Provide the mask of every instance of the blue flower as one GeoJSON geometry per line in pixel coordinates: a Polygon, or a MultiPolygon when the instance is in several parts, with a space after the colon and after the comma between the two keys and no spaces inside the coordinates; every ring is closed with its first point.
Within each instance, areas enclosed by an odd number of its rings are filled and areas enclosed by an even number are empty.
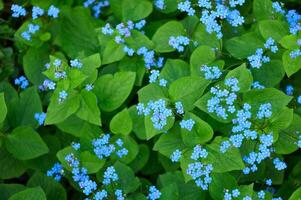
{"type": "Polygon", "coordinates": [[[54,66],[56,67],[60,67],[62,65],[62,61],[59,59],[55,59],[53,63],[54,66]]]}
{"type": "Polygon", "coordinates": [[[55,177],[53,178],[57,181],[60,181],[62,176],[64,173],[64,171],[62,165],[58,163],[55,163],[53,167],[49,170],[47,172],[47,176],[51,177],[55,177]]]}
{"type": "Polygon", "coordinates": [[[150,186],[149,188],[149,192],[147,198],[147,199],[152,200],[156,200],[160,198],[161,194],[161,192],[154,186],[150,186]]]}
{"type": "Polygon", "coordinates": [[[208,154],[207,150],[203,148],[199,145],[196,145],[194,148],[190,158],[194,160],[197,160],[201,158],[207,158],[208,154]]]}
{"type": "Polygon", "coordinates": [[[245,0],[230,0],[229,3],[231,7],[236,7],[238,5],[242,6],[245,2],[245,0]]]}
{"type": "Polygon", "coordinates": [[[70,63],[71,67],[74,67],[79,69],[83,67],[82,66],[83,64],[77,59],[73,59],[75,60],[70,60],[70,63]]]}
{"type": "Polygon", "coordinates": [[[160,74],[160,71],[158,70],[152,70],[150,71],[149,82],[152,83],[156,82],[160,74]]]}
{"type": "Polygon", "coordinates": [[[34,6],[32,9],[32,18],[35,19],[36,19],[44,14],[44,10],[41,8],[37,6],[34,6]]]}
{"type": "Polygon", "coordinates": [[[155,7],[161,10],[163,10],[165,6],[165,1],[163,0],[155,0],[154,3],[155,7]]]}
{"type": "Polygon", "coordinates": [[[74,142],[70,145],[74,148],[72,149],[79,150],[81,145],[79,144],[81,143],[76,143],[74,142]]]}
{"type": "Polygon", "coordinates": [[[102,33],[105,35],[112,35],[114,32],[114,30],[112,29],[110,24],[108,23],[103,27],[102,28],[102,33]]]}
{"type": "Polygon", "coordinates": [[[270,58],[266,56],[263,56],[263,49],[259,48],[260,49],[257,49],[255,54],[250,56],[247,58],[249,61],[252,68],[256,68],[259,69],[262,65],[264,63],[270,62],[270,58]]]}
{"type": "Polygon", "coordinates": [[[104,179],[102,183],[105,185],[108,185],[119,180],[119,178],[114,167],[112,166],[111,166],[107,168],[104,173],[104,179]]]}
{"type": "Polygon", "coordinates": [[[274,158],[273,163],[274,164],[276,169],[279,171],[280,171],[287,168],[287,167],[286,163],[282,161],[278,158],[274,158]]]}
{"type": "Polygon", "coordinates": [[[127,47],[129,46],[124,46],[123,50],[126,54],[127,53],[128,56],[133,56],[135,52],[134,49],[127,47]]]}
{"type": "Polygon", "coordinates": [[[34,117],[38,122],[38,123],[40,126],[43,125],[46,118],[46,113],[42,112],[40,113],[35,113],[34,117]]]}
{"type": "Polygon", "coordinates": [[[175,103],[176,112],[181,115],[184,114],[184,109],[182,103],[179,101],[175,103]]]}
{"type": "Polygon", "coordinates": [[[91,84],[87,84],[85,87],[86,90],[89,91],[93,90],[94,86],[91,84]]]}
{"type": "Polygon", "coordinates": [[[174,37],[176,36],[170,36],[169,41],[169,45],[175,49],[179,52],[183,52],[184,51],[184,47],[188,45],[190,41],[190,39],[188,37],[184,36],[180,36],[174,37]]]}
{"type": "Polygon", "coordinates": [[[238,189],[234,189],[233,191],[232,189],[232,196],[234,197],[238,197],[240,195],[240,191],[238,189]]]}
{"type": "Polygon", "coordinates": [[[108,197],[108,195],[107,191],[103,189],[103,190],[97,192],[94,196],[94,200],[102,200],[108,197]]]}
{"type": "Polygon", "coordinates": [[[212,67],[205,65],[204,65],[199,69],[203,72],[205,72],[205,79],[210,80],[212,80],[220,78],[220,77],[222,74],[221,70],[216,66],[212,66],[212,67]]]}
{"type": "Polygon", "coordinates": [[[182,156],[182,152],[178,149],[177,149],[171,154],[170,158],[172,162],[179,162],[179,160],[180,160],[182,156]]]}
{"type": "Polygon", "coordinates": [[[298,50],[295,50],[291,52],[290,53],[290,57],[294,59],[295,59],[300,56],[301,56],[301,50],[300,49],[296,49],[298,50]]]}
{"type": "Polygon", "coordinates": [[[180,2],[178,5],[178,10],[180,10],[182,12],[188,12],[186,13],[190,16],[193,16],[195,14],[195,10],[193,9],[190,1],[188,0],[183,1],[185,2],[180,2]]]}
{"type": "Polygon", "coordinates": [[[286,13],[286,18],[289,24],[290,28],[290,33],[295,35],[301,30],[301,26],[299,22],[301,19],[301,15],[295,10],[289,10],[287,14],[286,13]]]}
{"type": "Polygon", "coordinates": [[[301,94],[299,97],[298,95],[297,102],[299,104],[301,104],[301,94]]]}
{"type": "Polygon", "coordinates": [[[256,81],[252,83],[251,87],[254,89],[264,89],[265,87],[265,86],[261,84],[257,81],[256,81]]]}
{"type": "Polygon", "coordinates": [[[59,92],[59,102],[61,102],[65,100],[68,96],[68,93],[64,90],[63,90],[59,92]]]}
{"type": "Polygon", "coordinates": [[[195,121],[191,119],[185,120],[183,119],[180,123],[180,127],[184,129],[188,129],[186,130],[191,131],[195,123],[195,121]]]}
{"type": "Polygon", "coordinates": [[[22,17],[20,16],[24,16],[26,15],[26,11],[24,7],[23,9],[23,7],[16,4],[12,4],[11,9],[11,10],[13,13],[12,12],[12,17],[17,18],[22,17]]]}
{"type": "Polygon", "coordinates": [[[287,85],[285,91],[287,95],[292,96],[294,91],[294,87],[291,85],[287,85]]]}
{"type": "Polygon", "coordinates": [[[201,8],[211,9],[212,7],[211,1],[209,0],[198,0],[198,6],[201,8]]]}
{"type": "Polygon", "coordinates": [[[285,14],[285,10],[283,9],[281,4],[278,2],[274,2],[273,1],[272,6],[275,10],[276,12],[281,14],[285,14]]]}
{"type": "Polygon", "coordinates": [[[142,20],[140,21],[135,24],[135,28],[138,30],[140,30],[145,26],[146,22],[146,20],[142,20]]]}
{"type": "Polygon", "coordinates": [[[245,21],[243,16],[241,16],[239,11],[237,10],[232,10],[234,11],[230,11],[227,15],[227,21],[234,27],[236,27],[243,24],[245,21]]]}
{"type": "Polygon", "coordinates": [[[47,12],[48,16],[55,18],[57,18],[60,11],[59,8],[55,7],[56,6],[51,5],[48,10],[48,14],[47,12]]]}
{"type": "Polygon", "coordinates": [[[224,153],[231,147],[231,145],[229,141],[224,141],[221,143],[220,150],[223,154],[224,153]]]}
{"type": "Polygon", "coordinates": [[[244,137],[242,134],[238,134],[234,135],[231,135],[229,138],[229,139],[234,147],[235,147],[239,148],[242,144],[244,137]]]}
{"type": "Polygon", "coordinates": [[[29,85],[29,81],[25,78],[27,77],[21,76],[20,77],[15,79],[14,82],[14,84],[20,86],[21,89],[26,89],[29,85]]]}
{"type": "Polygon", "coordinates": [[[261,104],[259,108],[259,110],[257,114],[257,117],[258,119],[269,118],[272,116],[272,105],[269,103],[265,103],[267,104],[261,104]]]}
{"type": "Polygon", "coordinates": [[[195,182],[195,184],[203,190],[208,190],[208,185],[211,183],[212,179],[210,176],[211,171],[212,173],[213,167],[211,164],[207,164],[207,165],[200,162],[195,162],[189,164],[187,169],[186,172],[188,175],[192,177],[192,178],[195,182]]]}
{"type": "Polygon", "coordinates": [[[163,79],[160,79],[159,81],[159,85],[163,87],[166,87],[167,85],[167,80],[163,79]]]}
{"type": "Polygon", "coordinates": [[[260,199],[264,199],[265,197],[265,193],[262,189],[259,193],[258,191],[258,198],[260,199]]]}
{"type": "Polygon", "coordinates": [[[266,183],[267,186],[271,186],[272,184],[272,180],[271,179],[267,179],[265,183],[266,183]]]}

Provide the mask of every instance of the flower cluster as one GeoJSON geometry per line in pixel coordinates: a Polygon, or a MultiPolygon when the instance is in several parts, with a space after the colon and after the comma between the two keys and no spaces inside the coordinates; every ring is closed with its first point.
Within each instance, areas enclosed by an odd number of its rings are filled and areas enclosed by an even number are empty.
{"type": "Polygon", "coordinates": [[[238,85],[238,80],[235,78],[227,78],[224,83],[227,88],[223,89],[218,86],[210,88],[210,93],[214,95],[214,96],[207,101],[207,108],[209,113],[214,113],[219,117],[226,119],[228,118],[228,111],[229,113],[233,113],[235,112],[235,108],[234,103],[237,98],[237,94],[236,94],[240,89],[238,85]]]}
{"type": "Polygon", "coordinates": [[[101,1],[93,0],[87,0],[83,3],[84,7],[91,7],[92,5],[92,9],[94,13],[94,17],[97,18],[99,17],[102,12],[102,8],[108,7],[110,4],[108,0],[101,1]]]}
{"type": "Polygon", "coordinates": [[[148,102],[146,106],[142,103],[139,103],[137,106],[138,114],[140,115],[144,114],[144,116],[148,116],[151,115],[151,120],[155,129],[160,130],[162,130],[167,124],[167,119],[172,116],[172,110],[166,107],[166,102],[164,99],[160,99],[156,101],[152,101],[148,102]]]}
{"type": "Polygon", "coordinates": [[[180,158],[181,160],[182,155],[182,151],[181,151],[178,149],[177,149],[171,154],[170,158],[172,162],[179,162],[180,158]]]}
{"type": "Polygon", "coordinates": [[[110,143],[110,138],[112,137],[108,134],[104,134],[106,135],[103,135],[99,138],[93,140],[92,143],[94,150],[95,155],[100,159],[107,158],[113,154],[115,152],[118,157],[121,158],[124,156],[126,156],[128,154],[128,150],[122,145],[124,145],[122,140],[121,139],[117,139],[115,142],[115,145],[114,143],[110,143]]]}
{"type": "Polygon", "coordinates": [[[200,69],[203,73],[204,71],[205,79],[210,80],[212,80],[220,78],[222,74],[221,69],[220,71],[219,67],[215,66],[211,66],[203,65],[200,69]]]}
{"type": "Polygon", "coordinates": [[[180,114],[181,115],[185,114],[184,113],[184,111],[183,104],[179,101],[175,103],[176,113],[180,114]]]}
{"type": "Polygon", "coordinates": [[[25,40],[30,41],[31,41],[32,35],[36,33],[36,32],[40,30],[40,26],[39,25],[29,24],[28,27],[29,28],[25,31],[21,33],[21,35],[25,40]]]}
{"type": "Polygon", "coordinates": [[[186,12],[189,16],[193,16],[195,13],[195,9],[193,9],[192,4],[190,1],[191,0],[185,0],[184,2],[180,2],[178,5],[178,10],[180,10],[182,12],[186,12]]]}
{"type": "MultiPolygon", "coordinates": [[[[22,16],[26,16],[27,13],[25,9],[21,6],[16,4],[12,4],[11,9],[12,13],[12,17],[17,18],[21,17],[22,16]]],[[[45,11],[41,8],[37,6],[34,6],[32,9],[32,19],[37,19],[39,17],[44,15],[45,11]]],[[[56,7],[52,5],[48,8],[47,15],[51,17],[56,18],[58,17],[60,11],[59,8],[56,7]]]]}
{"type": "Polygon", "coordinates": [[[202,161],[197,161],[201,158],[207,158],[208,154],[207,150],[202,148],[200,145],[196,145],[193,150],[192,154],[191,155],[191,159],[195,160],[195,162],[189,164],[187,169],[186,172],[187,174],[191,176],[197,186],[201,188],[203,190],[208,190],[208,187],[212,180],[211,176],[210,178],[210,173],[212,172],[213,168],[212,164],[207,164],[200,162],[202,161]]]}
{"type": "Polygon", "coordinates": [[[40,113],[35,113],[34,117],[40,126],[43,125],[46,118],[46,113],[42,112],[40,113]]]}
{"type": "Polygon", "coordinates": [[[183,120],[185,119],[181,120],[180,125],[181,128],[186,129],[189,131],[191,131],[192,130],[194,125],[195,125],[195,121],[193,119],[183,120]]]}
{"type": "Polygon", "coordinates": [[[265,86],[261,84],[257,81],[256,81],[252,83],[251,87],[254,89],[264,89],[265,87],[265,86]]]}
{"type": "MultiPolygon", "coordinates": [[[[160,71],[158,70],[151,70],[150,73],[149,79],[149,83],[155,83],[158,79],[158,78],[160,75],[160,71]]],[[[159,81],[159,85],[163,87],[166,87],[167,83],[168,82],[164,79],[160,79],[159,81]]]]}
{"type": "Polygon", "coordinates": [[[21,89],[26,89],[29,85],[29,81],[25,78],[27,77],[21,76],[20,77],[15,79],[14,82],[14,84],[20,86],[21,89]]]}
{"type": "Polygon", "coordinates": [[[188,37],[184,36],[180,36],[174,37],[176,36],[171,36],[169,39],[169,45],[173,48],[177,50],[178,52],[182,52],[184,51],[184,47],[188,45],[189,45],[190,39],[188,37]]]}
{"type": "Polygon", "coordinates": [[[119,177],[117,173],[116,172],[115,168],[112,166],[111,166],[107,168],[104,173],[104,178],[102,183],[105,185],[108,185],[119,180],[119,177]]]}
{"type": "Polygon", "coordinates": [[[142,56],[143,56],[143,58],[145,65],[146,68],[149,69],[153,67],[156,67],[161,68],[163,65],[164,58],[163,57],[159,57],[157,60],[155,57],[155,52],[152,50],[150,50],[145,47],[142,47],[137,50],[137,55],[142,56]]]}
{"type": "Polygon", "coordinates": [[[273,164],[274,164],[276,169],[280,171],[286,169],[284,168],[288,168],[287,167],[286,163],[282,161],[278,158],[274,158],[273,160],[273,164]]]}
{"type": "Polygon", "coordinates": [[[150,186],[149,189],[149,193],[147,197],[147,199],[152,200],[156,200],[160,198],[161,194],[161,192],[154,186],[150,186]]]}
{"type": "MultiPolygon", "coordinates": [[[[294,59],[296,59],[296,58],[301,56],[301,49],[297,49],[290,52],[290,57],[294,59]]],[[[297,40],[297,43],[300,48],[301,46],[301,39],[297,40]]]]}
{"type": "MultiPolygon", "coordinates": [[[[255,53],[255,54],[248,57],[248,60],[252,68],[256,68],[258,69],[263,65],[261,64],[266,63],[270,62],[270,57],[262,55],[264,54],[264,50],[262,48],[258,48],[255,53]]],[[[266,50],[270,50],[272,53],[276,53],[278,51],[278,47],[275,43],[275,42],[272,38],[268,38],[265,43],[264,46],[264,47],[266,50]]]]}
{"type": "Polygon", "coordinates": [[[230,191],[226,189],[224,192],[224,200],[232,200],[232,198],[236,198],[240,196],[240,191],[237,189],[233,189],[235,190],[230,191]]]}
{"type": "Polygon", "coordinates": [[[64,176],[64,170],[61,164],[57,163],[55,163],[51,169],[47,171],[47,176],[51,177],[55,177],[53,178],[57,181],[60,181],[62,177],[63,174],[64,176]]]}
{"type": "Polygon", "coordinates": [[[64,90],[63,90],[59,92],[58,102],[61,103],[68,97],[68,93],[64,90]]]}
{"type": "Polygon", "coordinates": [[[165,6],[165,1],[163,0],[155,0],[154,3],[155,7],[160,10],[163,10],[165,6]]]}
{"type": "Polygon", "coordinates": [[[48,89],[51,90],[55,90],[56,86],[56,83],[50,80],[46,79],[43,81],[43,84],[39,86],[39,89],[42,91],[44,91],[48,89]]]}
{"type": "Polygon", "coordinates": [[[70,66],[76,68],[80,69],[81,67],[82,69],[82,65],[83,65],[81,61],[78,59],[73,59],[75,60],[70,60],[70,66]]]}

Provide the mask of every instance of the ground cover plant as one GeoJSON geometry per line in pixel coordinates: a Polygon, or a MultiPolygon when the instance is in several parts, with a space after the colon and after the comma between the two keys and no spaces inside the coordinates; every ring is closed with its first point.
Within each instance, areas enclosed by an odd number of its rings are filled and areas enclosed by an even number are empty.
{"type": "Polygon", "coordinates": [[[301,2],[297,0],[276,1],[268,0],[60,0],[0,0],[0,200],[64,200],[68,199],[103,200],[157,200],[264,200],[301,200],[301,192],[301,2]]]}

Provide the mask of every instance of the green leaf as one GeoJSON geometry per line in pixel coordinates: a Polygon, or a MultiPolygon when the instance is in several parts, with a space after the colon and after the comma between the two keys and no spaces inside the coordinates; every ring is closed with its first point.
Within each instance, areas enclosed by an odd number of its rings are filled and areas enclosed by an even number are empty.
{"type": "Polygon", "coordinates": [[[189,64],[184,61],[179,59],[168,59],[165,64],[163,68],[160,73],[160,78],[166,79],[168,83],[171,83],[178,79],[182,77],[189,76],[190,72],[189,64]]]}
{"type": "Polygon", "coordinates": [[[3,179],[9,179],[18,177],[22,175],[26,170],[24,163],[16,159],[9,153],[3,148],[0,148],[0,178],[3,179]]]}
{"type": "Polygon", "coordinates": [[[163,187],[160,191],[161,193],[160,200],[168,200],[172,199],[175,200],[180,199],[179,197],[179,193],[177,184],[173,183],[163,187]]]}
{"type": "Polygon", "coordinates": [[[8,151],[16,158],[20,160],[26,160],[35,158],[40,156],[49,152],[49,150],[47,146],[43,140],[40,136],[35,130],[28,126],[20,126],[13,130],[7,137],[5,144],[8,151]]]}
{"type": "Polygon", "coordinates": [[[4,96],[4,93],[0,93],[0,124],[5,120],[7,113],[7,109],[4,96]]]}
{"type": "Polygon", "coordinates": [[[182,140],[181,133],[180,135],[180,130],[179,126],[174,126],[168,133],[164,134],[162,134],[158,140],[156,142],[153,148],[154,151],[158,151],[159,152],[163,155],[167,157],[171,157],[170,156],[176,149],[180,149],[180,150],[185,148],[185,146],[182,140]]]}
{"type": "Polygon", "coordinates": [[[123,45],[118,44],[112,39],[107,43],[103,52],[102,51],[102,56],[103,64],[108,64],[119,61],[124,58],[125,54],[126,55],[123,49],[123,45]]]}
{"type": "Polygon", "coordinates": [[[129,165],[133,170],[135,173],[139,171],[146,165],[150,155],[150,151],[147,145],[145,144],[140,144],[139,147],[139,151],[136,157],[129,165]]]}
{"type": "Polygon", "coordinates": [[[301,187],[297,188],[299,189],[296,189],[290,197],[289,200],[300,200],[301,194],[301,187]]]}
{"type": "Polygon", "coordinates": [[[156,84],[152,83],[145,86],[138,91],[139,102],[142,103],[148,103],[150,101],[155,101],[159,99],[164,99],[166,98],[164,93],[161,87],[156,84]]]}
{"type": "Polygon", "coordinates": [[[1,193],[0,198],[1,200],[5,200],[9,199],[9,197],[16,193],[17,193],[26,189],[27,188],[23,185],[19,184],[0,184],[0,195],[1,193]]]}
{"type": "Polygon", "coordinates": [[[259,22],[259,30],[264,39],[272,38],[277,41],[281,40],[285,35],[289,34],[289,28],[287,24],[285,22],[277,20],[264,20],[259,22]]]}
{"type": "Polygon", "coordinates": [[[124,21],[130,20],[135,21],[137,21],[145,18],[152,12],[153,6],[152,8],[152,3],[146,0],[123,0],[122,3],[122,14],[124,21]]]}
{"type": "Polygon", "coordinates": [[[128,136],[116,136],[113,138],[118,139],[116,138],[121,138],[124,144],[123,143],[124,149],[125,147],[128,151],[128,154],[120,159],[123,163],[127,164],[131,162],[135,159],[138,154],[139,150],[139,147],[137,143],[132,137],[128,136]]]}
{"type": "Polygon", "coordinates": [[[190,131],[186,129],[181,129],[181,135],[184,143],[188,146],[194,146],[198,144],[204,144],[213,138],[213,130],[209,124],[201,119],[197,116],[192,113],[188,113],[184,116],[184,120],[191,119],[195,121],[195,125],[194,125],[192,130],[190,131]]]}
{"type": "Polygon", "coordinates": [[[95,83],[94,92],[98,98],[100,108],[106,112],[110,112],[116,109],[122,105],[129,95],[130,94],[134,84],[135,80],[135,73],[133,72],[118,72],[113,75],[109,74],[108,74],[101,76],[95,83]]]}
{"type": "Polygon", "coordinates": [[[32,82],[37,85],[42,84],[45,78],[45,76],[41,73],[45,70],[44,65],[49,61],[49,57],[50,51],[48,46],[44,45],[42,46],[37,48],[33,47],[30,47],[27,51],[23,58],[23,62],[24,70],[25,73],[27,78],[32,82]]]}
{"type": "Polygon", "coordinates": [[[77,112],[76,113],[77,116],[82,119],[96,125],[101,125],[101,121],[100,112],[97,103],[97,98],[95,94],[89,91],[83,90],[82,90],[80,94],[80,106],[77,112]]]}
{"type": "Polygon", "coordinates": [[[135,30],[132,30],[131,33],[131,37],[126,38],[126,40],[125,40],[128,47],[133,48],[135,50],[137,50],[143,46],[149,49],[153,49],[154,45],[154,43],[144,34],[139,31],[135,30]]]}
{"type": "Polygon", "coordinates": [[[112,132],[112,133],[125,135],[129,135],[132,130],[133,124],[132,120],[130,116],[129,112],[127,108],[125,108],[120,112],[115,115],[110,122],[110,129],[112,132]]]}
{"type": "Polygon", "coordinates": [[[272,60],[268,63],[266,63],[259,69],[252,69],[252,73],[254,78],[254,80],[258,81],[258,82],[266,87],[273,87],[280,83],[283,78],[285,74],[285,73],[282,62],[279,60],[272,60]]]}
{"type": "Polygon", "coordinates": [[[180,22],[174,21],[169,21],[158,28],[156,32],[153,36],[152,40],[155,44],[155,51],[158,52],[162,53],[175,51],[175,49],[170,46],[169,43],[169,38],[172,36],[177,37],[175,36],[185,35],[185,31],[183,26],[180,22]]]}
{"type": "Polygon", "coordinates": [[[200,76],[201,74],[200,66],[208,64],[215,60],[215,53],[211,46],[200,46],[194,50],[190,58],[191,74],[193,76],[200,76]]]}
{"type": "Polygon", "coordinates": [[[80,157],[81,162],[83,167],[87,169],[88,173],[88,174],[92,174],[98,172],[104,165],[106,161],[103,159],[99,159],[96,155],[91,153],[88,151],[83,151],[85,152],[81,152],[80,157]]]}
{"type": "Polygon", "coordinates": [[[68,79],[69,81],[70,79],[70,88],[74,89],[75,88],[76,88],[84,82],[87,78],[87,77],[82,71],[78,69],[72,68],[70,70],[70,67],[67,73],[68,79]]]}
{"type": "Polygon", "coordinates": [[[60,129],[60,130],[66,133],[68,133],[76,137],[81,137],[87,134],[88,133],[96,133],[100,132],[100,128],[98,126],[94,125],[91,124],[83,120],[82,120],[74,115],[72,115],[62,122],[55,125],[60,129]]]}
{"type": "Polygon", "coordinates": [[[209,187],[210,196],[215,200],[218,200],[223,199],[224,195],[224,190],[226,189],[230,190],[237,189],[238,186],[234,177],[227,173],[211,173],[212,181],[209,187]]]}
{"type": "Polygon", "coordinates": [[[222,143],[221,137],[216,137],[214,141],[210,144],[206,146],[208,150],[208,159],[207,157],[208,162],[212,164],[213,166],[213,172],[221,173],[225,172],[229,172],[235,170],[242,170],[245,166],[242,160],[239,150],[236,148],[231,148],[225,153],[221,153],[220,151],[220,147],[221,141],[222,143]]]}
{"type": "Polygon", "coordinates": [[[99,47],[98,44],[98,40],[94,28],[93,22],[87,9],[82,7],[78,7],[72,8],[65,7],[61,9],[59,18],[56,20],[54,20],[54,25],[50,28],[52,28],[52,33],[54,36],[54,42],[64,50],[70,57],[75,58],[77,57],[79,52],[83,52],[86,55],[90,55],[98,52],[99,47]]]}
{"type": "Polygon", "coordinates": [[[52,178],[53,177],[49,177],[44,174],[40,172],[36,172],[36,173],[32,175],[27,183],[27,186],[30,187],[35,187],[39,186],[42,188],[46,195],[47,199],[64,200],[68,199],[67,198],[67,195],[65,190],[63,186],[52,178]]]}
{"type": "Polygon", "coordinates": [[[171,84],[168,91],[172,101],[174,102],[181,101],[183,105],[185,111],[188,111],[193,109],[194,108],[194,104],[198,98],[199,99],[201,97],[204,91],[209,84],[210,83],[209,81],[202,78],[196,77],[183,77],[171,83],[171,84]]]}
{"type": "Polygon", "coordinates": [[[285,107],[278,115],[271,119],[271,124],[269,126],[271,129],[276,131],[277,132],[281,130],[283,130],[288,127],[291,123],[293,119],[293,109],[288,109],[290,108],[285,107]]]}
{"type": "Polygon", "coordinates": [[[274,88],[265,88],[267,89],[257,90],[252,90],[245,93],[244,92],[243,98],[244,102],[250,104],[252,108],[251,109],[251,113],[256,113],[258,110],[261,104],[267,103],[271,103],[272,107],[272,113],[273,113],[272,117],[275,116],[280,113],[291,100],[293,98],[286,95],[282,92],[274,88]]]}
{"type": "Polygon", "coordinates": [[[30,188],[23,191],[17,193],[10,197],[9,200],[45,200],[47,199],[45,194],[41,187],[33,187],[35,188],[30,188]]]}
{"type": "Polygon", "coordinates": [[[279,135],[278,139],[275,144],[274,143],[276,153],[281,154],[290,154],[295,151],[298,150],[297,142],[299,135],[299,134],[301,131],[300,122],[301,124],[301,118],[299,115],[295,114],[294,113],[292,122],[289,127],[284,130],[279,131],[279,135]]]}
{"type": "Polygon", "coordinates": [[[20,93],[20,97],[17,99],[15,99],[11,102],[9,111],[8,116],[9,121],[12,126],[15,127],[22,125],[29,125],[33,127],[37,127],[38,124],[34,117],[34,114],[38,112],[42,112],[42,107],[39,95],[35,87],[30,87],[20,93]]]}
{"type": "Polygon", "coordinates": [[[220,48],[220,42],[216,36],[216,34],[211,34],[206,31],[206,29],[205,25],[201,24],[198,24],[192,35],[192,40],[198,42],[198,44],[209,46],[213,48],[220,48]]]}
{"type": "Polygon", "coordinates": [[[238,67],[230,71],[225,78],[225,79],[232,78],[237,78],[238,82],[239,81],[238,85],[240,89],[239,92],[244,92],[249,90],[250,89],[253,82],[253,78],[251,72],[247,69],[246,64],[243,64],[238,67]]]}
{"type": "Polygon", "coordinates": [[[279,42],[283,47],[290,50],[294,50],[299,48],[297,41],[298,40],[296,35],[287,35],[283,37],[279,42]]]}
{"type": "Polygon", "coordinates": [[[67,170],[71,170],[72,169],[68,163],[65,159],[65,158],[68,154],[72,154],[76,156],[76,157],[80,156],[78,155],[78,151],[77,153],[74,148],[70,146],[68,146],[64,148],[59,151],[58,151],[56,155],[58,159],[64,168],[69,169],[67,170]]]}
{"type": "Polygon", "coordinates": [[[291,51],[289,50],[288,50],[284,52],[282,56],[283,65],[286,73],[289,77],[297,72],[301,69],[301,56],[300,56],[296,58],[291,58],[290,55],[291,51]]]}
{"type": "Polygon", "coordinates": [[[98,74],[97,67],[98,69],[101,65],[101,58],[99,53],[89,56],[82,59],[80,59],[83,65],[81,69],[81,71],[87,76],[87,80],[86,78],[85,83],[89,84],[94,83],[97,78],[98,74]]]}
{"type": "Polygon", "coordinates": [[[253,11],[255,16],[258,21],[261,20],[266,19],[270,19],[273,14],[272,1],[270,0],[254,0],[253,5],[253,11]]]}
{"type": "Polygon", "coordinates": [[[141,86],[143,83],[144,76],[146,71],[145,65],[143,60],[136,57],[126,57],[120,61],[118,65],[119,70],[123,72],[134,72],[136,73],[136,77],[135,84],[137,86],[141,86]]]}
{"type": "Polygon", "coordinates": [[[79,94],[74,91],[68,91],[68,97],[64,100],[61,102],[58,101],[59,97],[58,93],[60,92],[58,91],[54,91],[56,92],[52,95],[50,103],[48,107],[46,117],[45,124],[49,125],[50,124],[57,124],[64,121],[66,119],[70,116],[77,111],[80,106],[80,103],[81,99],[79,94]]]}
{"type": "Polygon", "coordinates": [[[238,37],[234,37],[226,41],[225,46],[228,52],[234,57],[238,59],[242,59],[246,58],[251,55],[255,52],[257,48],[262,48],[264,44],[264,42],[258,34],[254,32],[250,32],[238,37]]]}
{"type": "Polygon", "coordinates": [[[127,194],[131,192],[134,192],[140,185],[141,184],[138,178],[137,178],[132,170],[132,169],[118,161],[113,165],[119,177],[121,188],[125,194],[127,194]]]}
{"type": "Polygon", "coordinates": [[[145,119],[144,121],[146,133],[146,139],[149,140],[155,136],[159,134],[168,131],[171,127],[172,129],[173,123],[174,125],[175,117],[173,116],[171,116],[167,118],[167,124],[162,128],[164,129],[159,130],[155,128],[152,121],[150,116],[145,116],[144,119],[145,119]]]}

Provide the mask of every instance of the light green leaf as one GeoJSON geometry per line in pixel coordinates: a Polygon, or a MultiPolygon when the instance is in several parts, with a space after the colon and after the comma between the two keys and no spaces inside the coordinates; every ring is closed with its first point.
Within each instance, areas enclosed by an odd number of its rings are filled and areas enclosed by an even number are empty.
{"type": "Polygon", "coordinates": [[[83,167],[87,169],[89,175],[90,174],[97,173],[104,165],[106,161],[105,159],[99,159],[96,155],[89,152],[89,151],[85,151],[80,153],[80,159],[83,167]]]}
{"type": "Polygon", "coordinates": [[[103,52],[102,53],[102,58],[103,64],[108,64],[119,61],[126,55],[123,49],[123,45],[118,44],[112,39],[107,43],[103,52]]]}
{"type": "Polygon", "coordinates": [[[100,108],[106,112],[110,112],[116,109],[122,105],[129,95],[130,94],[133,87],[135,81],[135,77],[136,77],[134,72],[118,72],[113,75],[109,74],[108,74],[101,76],[95,83],[94,92],[98,98],[100,108]]]}
{"type": "Polygon", "coordinates": [[[255,16],[258,21],[261,20],[266,19],[270,19],[273,15],[272,1],[270,0],[254,0],[253,3],[253,11],[255,16]]]}
{"type": "Polygon", "coordinates": [[[4,96],[4,93],[0,93],[0,124],[5,120],[7,113],[7,109],[4,96]]]}
{"type": "Polygon", "coordinates": [[[163,68],[160,73],[160,78],[166,79],[168,83],[171,83],[178,79],[182,77],[189,76],[190,72],[189,64],[184,61],[179,59],[168,59],[165,64],[163,68]]]}
{"type": "Polygon", "coordinates": [[[301,194],[301,187],[297,188],[299,189],[296,189],[290,197],[289,200],[300,200],[301,194]]]}
{"type": "Polygon", "coordinates": [[[214,61],[215,59],[215,53],[211,46],[200,46],[194,50],[190,58],[190,62],[191,74],[193,76],[200,76],[201,74],[201,73],[200,69],[202,65],[205,65],[210,63],[214,61]]]}
{"type": "Polygon", "coordinates": [[[290,55],[291,51],[289,50],[288,50],[284,52],[282,56],[283,65],[286,73],[289,77],[297,72],[301,69],[301,56],[300,56],[296,58],[291,58],[290,55]]]}
{"type": "Polygon", "coordinates": [[[33,187],[35,188],[30,188],[23,191],[17,193],[10,197],[9,200],[45,200],[47,199],[45,194],[41,187],[33,187]]]}
{"type": "Polygon", "coordinates": [[[153,36],[152,40],[155,44],[155,51],[158,52],[162,53],[175,51],[176,50],[169,45],[169,40],[171,36],[177,37],[175,36],[185,35],[185,31],[183,26],[180,22],[174,21],[170,21],[160,26],[162,27],[158,28],[156,32],[153,36]]]}
{"type": "Polygon", "coordinates": [[[244,92],[249,90],[250,89],[253,82],[253,78],[251,72],[247,69],[245,64],[243,64],[238,67],[230,71],[225,78],[225,79],[232,78],[237,78],[238,82],[239,81],[238,85],[240,89],[239,92],[244,92]]]}
{"type": "Polygon", "coordinates": [[[128,109],[125,108],[120,112],[115,115],[110,122],[110,131],[111,129],[112,133],[126,135],[130,134],[131,130],[132,132],[133,123],[129,113],[128,109]]]}
{"type": "Polygon", "coordinates": [[[152,8],[152,3],[146,0],[123,0],[122,3],[122,14],[124,21],[130,20],[135,21],[137,21],[145,18],[152,12],[153,6],[152,8]]]}
{"type": "Polygon", "coordinates": [[[35,130],[28,126],[20,126],[13,130],[7,137],[5,144],[8,151],[16,158],[20,160],[26,160],[35,158],[40,156],[49,152],[49,150],[47,146],[43,140],[40,136],[35,130]]]}
{"type": "Polygon", "coordinates": [[[91,123],[97,125],[101,126],[101,121],[100,112],[97,103],[97,98],[95,94],[91,92],[84,90],[82,90],[80,94],[80,106],[77,112],[76,113],[77,117],[78,117],[91,123]]]}
{"type": "Polygon", "coordinates": [[[285,22],[277,20],[264,20],[259,22],[259,28],[260,32],[264,39],[272,38],[277,41],[281,40],[285,35],[289,34],[289,28],[287,24],[285,22]]]}
{"type": "Polygon", "coordinates": [[[209,187],[210,196],[215,200],[218,200],[223,199],[224,195],[224,190],[226,189],[230,191],[234,189],[237,189],[238,186],[234,177],[227,173],[213,173],[212,175],[211,173],[212,181],[209,187]]]}

